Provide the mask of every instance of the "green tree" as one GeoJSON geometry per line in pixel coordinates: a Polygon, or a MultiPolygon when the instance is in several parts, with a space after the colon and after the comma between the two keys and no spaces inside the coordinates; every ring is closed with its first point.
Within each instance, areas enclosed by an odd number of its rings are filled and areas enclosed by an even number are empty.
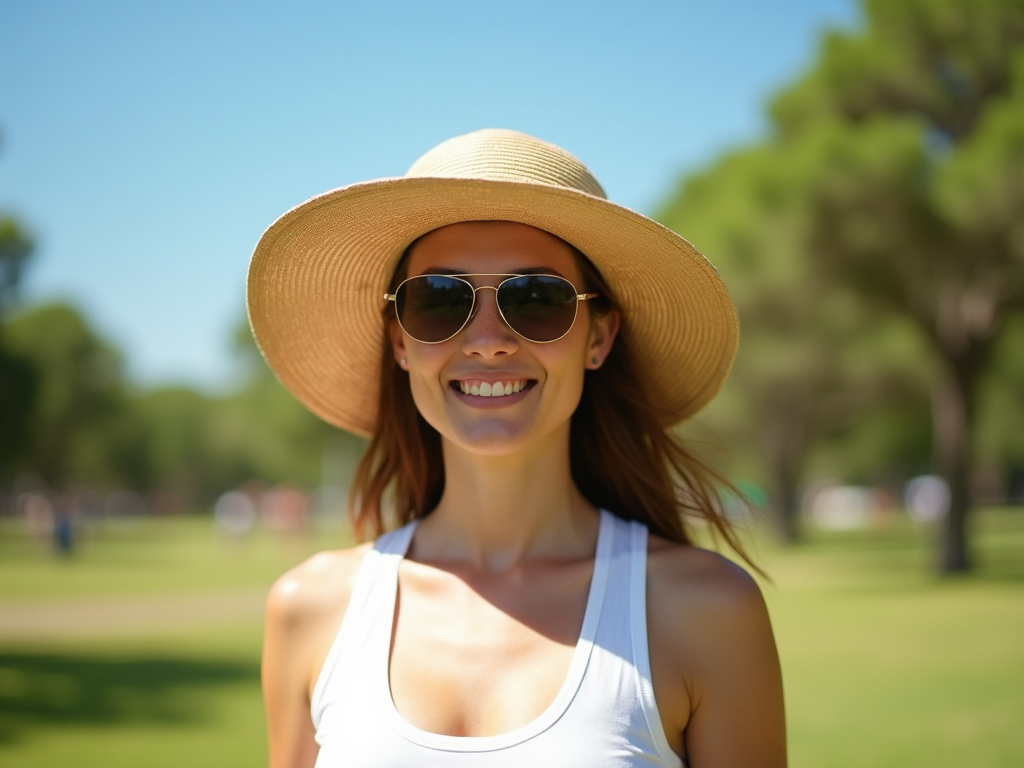
{"type": "Polygon", "coordinates": [[[1024,316],[1018,315],[1008,321],[1007,326],[993,352],[992,361],[979,388],[981,392],[974,443],[975,455],[992,472],[996,493],[1002,496],[1013,494],[1019,501],[1024,500],[1024,409],[1021,396],[1024,391],[1024,316]]]}
{"type": "Polygon", "coordinates": [[[771,111],[780,142],[817,155],[805,195],[813,204],[808,240],[821,270],[857,291],[863,298],[912,322],[926,341],[935,364],[929,374],[937,462],[953,493],[940,548],[939,567],[946,572],[970,568],[965,527],[971,503],[972,444],[978,390],[1006,320],[1024,304],[1024,0],[867,0],[864,30],[829,35],[811,72],[777,98],[771,111]]]}
{"type": "Polygon", "coordinates": [[[221,492],[236,485],[248,476],[244,462],[234,455],[225,455],[215,450],[210,437],[210,425],[217,412],[217,400],[197,391],[184,387],[165,387],[137,394],[133,399],[133,410],[144,435],[145,464],[148,470],[145,484],[136,491],[167,492],[186,505],[209,503],[221,492]]]}
{"type": "Polygon", "coordinates": [[[38,376],[28,360],[12,352],[6,343],[3,322],[15,302],[25,266],[33,250],[32,240],[12,217],[0,218],[0,480],[10,474],[16,462],[22,458],[29,445],[31,414],[34,406],[38,376]]]}
{"type": "Polygon", "coordinates": [[[216,441],[226,450],[240,452],[246,456],[254,476],[277,480],[288,480],[312,487],[331,479],[323,477],[325,464],[331,461],[330,453],[352,458],[362,452],[362,439],[326,424],[303,407],[278,381],[264,361],[252,337],[247,320],[237,326],[233,341],[234,351],[244,374],[245,384],[225,400],[223,409],[216,421],[216,441]]]}
{"type": "Polygon", "coordinates": [[[31,239],[15,219],[8,217],[0,217],[0,317],[5,316],[15,302],[25,267],[34,247],[31,239]]]}
{"type": "MultiPolygon", "coordinates": [[[[861,442],[866,431],[859,427],[868,408],[897,395],[914,395],[914,377],[901,362],[916,352],[902,329],[878,320],[852,291],[813,269],[814,256],[807,243],[813,212],[806,194],[806,181],[813,168],[814,156],[794,148],[768,143],[727,156],[704,172],[685,181],[660,214],[660,221],[689,237],[699,249],[710,254],[731,291],[740,313],[743,338],[732,375],[723,393],[700,418],[734,446],[740,474],[767,481],[784,540],[794,543],[799,537],[799,489],[813,453],[825,439],[858,428],[861,442]]],[[[871,441],[877,454],[879,440],[876,431],[871,441]]]]}
{"type": "Polygon", "coordinates": [[[29,362],[38,375],[38,392],[30,423],[31,435],[28,450],[20,462],[23,467],[37,473],[51,486],[58,487],[74,482],[103,487],[144,485],[148,475],[141,449],[142,431],[131,407],[123,376],[122,361],[118,352],[98,336],[76,309],[65,304],[51,304],[32,309],[7,321],[4,337],[13,353],[29,362]]]}

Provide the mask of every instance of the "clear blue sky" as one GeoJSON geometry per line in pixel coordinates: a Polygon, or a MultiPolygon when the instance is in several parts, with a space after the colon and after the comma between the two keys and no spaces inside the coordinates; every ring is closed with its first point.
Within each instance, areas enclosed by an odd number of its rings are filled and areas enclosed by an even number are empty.
{"type": "Polygon", "coordinates": [[[771,93],[812,61],[824,27],[854,25],[859,17],[855,0],[678,0],[674,2],[534,2],[342,2],[231,0],[0,0],[0,209],[21,217],[39,241],[25,289],[29,301],[66,297],[81,306],[98,329],[125,352],[131,377],[139,384],[186,383],[217,390],[231,384],[230,336],[244,315],[244,272],[261,231],[285,210],[319,192],[360,180],[402,174],[415,157],[445,138],[482,127],[517,128],[566,147],[590,167],[614,201],[650,213],[683,175],[706,165],[728,148],[756,139],[764,130],[764,104],[771,93]]]}

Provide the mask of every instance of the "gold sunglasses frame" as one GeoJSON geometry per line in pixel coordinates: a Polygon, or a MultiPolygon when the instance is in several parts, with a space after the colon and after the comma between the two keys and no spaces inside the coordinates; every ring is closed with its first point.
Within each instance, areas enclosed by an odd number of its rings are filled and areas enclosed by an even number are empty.
{"type": "Polygon", "coordinates": [[[423,344],[440,344],[449,341],[466,328],[475,316],[477,310],[476,295],[479,290],[489,289],[494,290],[496,295],[501,286],[513,279],[524,277],[549,277],[564,281],[572,288],[576,299],[573,318],[566,331],[556,338],[545,341],[537,341],[529,338],[520,333],[509,323],[496,299],[495,304],[499,315],[506,326],[521,338],[532,343],[541,344],[553,343],[565,337],[572,329],[578,316],[579,302],[599,297],[600,293],[579,293],[572,282],[560,275],[541,273],[460,273],[456,274],[436,273],[427,273],[406,278],[395,289],[395,293],[387,293],[383,295],[384,300],[396,303],[395,317],[400,327],[411,339],[423,344]],[[472,301],[469,312],[464,322],[453,334],[439,341],[423,341],[410,334],[402,324],[397,308],[397,293],[407,282],[425,277],[443,277],[456,279],[468,285],[472,291],[472,301]],[[474,286],[466,277],[505,277],[495,286],[488,285],[474,286]]]}

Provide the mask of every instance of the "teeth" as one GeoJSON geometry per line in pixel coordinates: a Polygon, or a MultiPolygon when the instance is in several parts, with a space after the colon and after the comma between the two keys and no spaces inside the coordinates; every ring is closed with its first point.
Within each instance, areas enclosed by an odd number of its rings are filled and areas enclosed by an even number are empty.
{"type": "Polygon", "coordinates": [[[526,380],[516,380],[518,381],[498,382],[475,382],[459,381],[459,390],[464,394],[469,394],[484,397],[497,397],[509,395],[519,392],[526,388],[526,380]]]}

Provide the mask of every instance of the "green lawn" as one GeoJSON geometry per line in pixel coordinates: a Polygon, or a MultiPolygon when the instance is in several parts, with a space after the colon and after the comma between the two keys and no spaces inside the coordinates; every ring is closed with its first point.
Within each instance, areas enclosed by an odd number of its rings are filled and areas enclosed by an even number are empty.
{"type": "Polygon", "coordinates": [[[309,532],[282,538],[260,530],[240,541],[219,534],[209,516],[195,516],[121,519],[83,528],[74,552],[68,558],[53,558],[46,547],[31,541],[18,521],[0,518],[0,600],[12,600],[153,594],[270,586],[277,575],[319,549],[344,546],[348,540],[338,524],[321,526],[309,532]]]}
{"type": "MultiPolygon", "coordinates": [[[[967,578],[939,579],[929,571],[931,531],[902,523],[885,530],[815,535],[800,549],[782,550],[759,538],[758,555],[775,580],[765,588],[783,660],[793,768],[1024,766],[1024,511],[988,511],[977,519],[978,573],[967,578]]],[[[259,691],[260,622],[255,618],[215,628],[184,625],[176,630],[110,639],[0,641],[0,764],[8,768],[39,766],[230,766],[265,765],[265,739],[259,691]]],[[[36,548],[12,526],[0,527],[0,602],[198,592],[210,589],[263,588],[281,571],[313,549],[339,544],[343,537],[335,530],[284,543],[264,534],[240,545],[220,540],[204,517],[145,521],[133,528],[96,530],[73,558],[59,562],[36,548]]]]}
{"type": "Polygon", "coordinates": [[[903,526],[893,530],[816,536],[805,548],[764,552],[776,585],[765,587],[783,663],[789,725],[791,764],[797,768],[891,766],[895,768],[1024,766],[1024,510],[982,515],[977,538],[979,569],[972,577],[941,579],[929,572],[932,559],[931,532],[903,526]]]}

